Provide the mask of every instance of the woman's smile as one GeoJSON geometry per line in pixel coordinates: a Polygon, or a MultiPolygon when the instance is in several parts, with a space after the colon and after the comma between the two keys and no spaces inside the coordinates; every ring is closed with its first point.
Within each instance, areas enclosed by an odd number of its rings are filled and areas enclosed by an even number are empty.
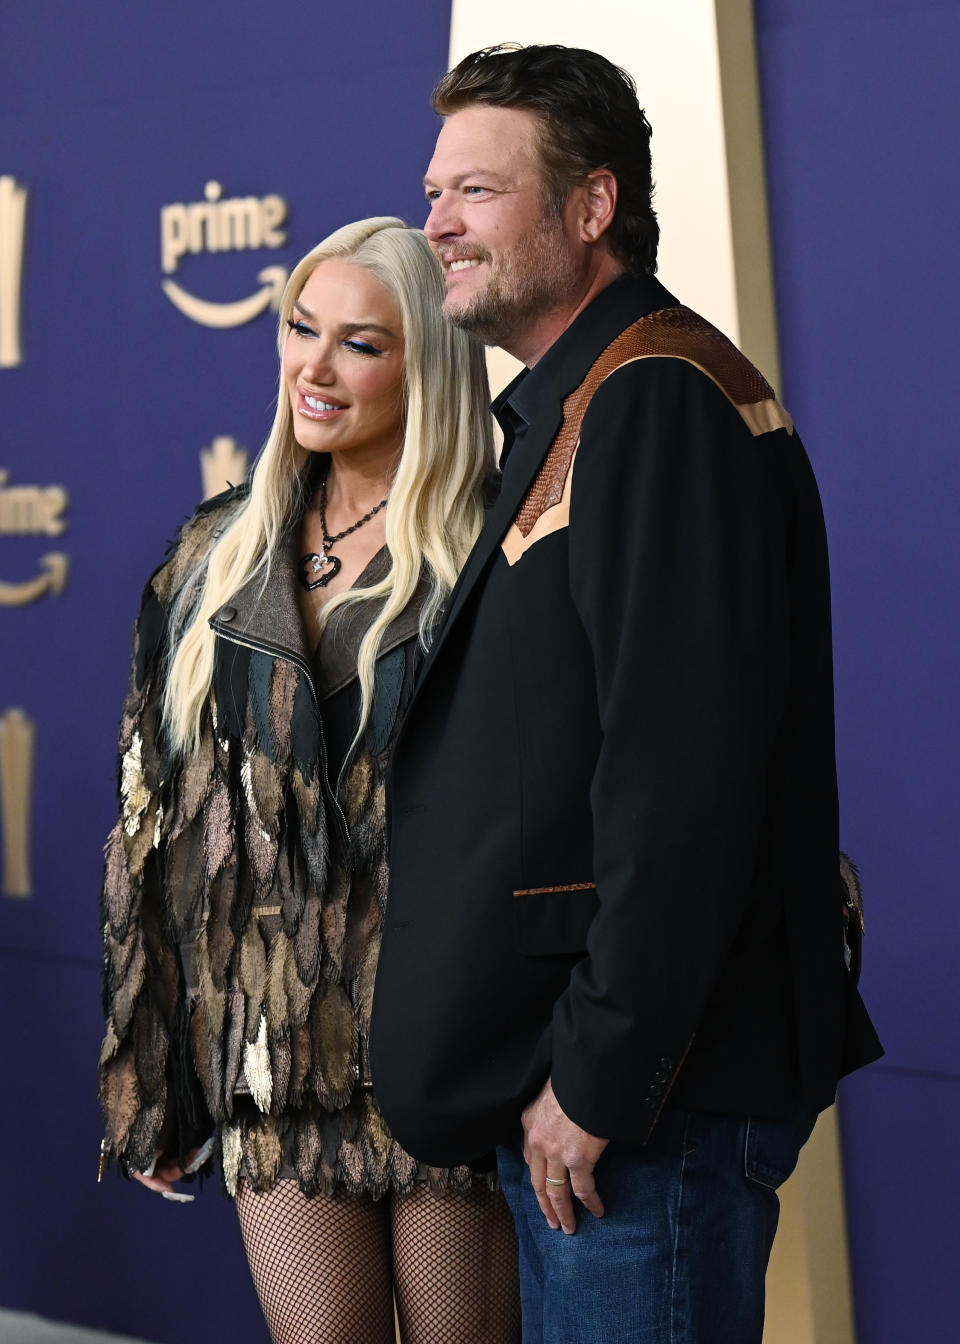
{"type": "Polygon", "coordinates": [[[297,412],[309,419],[328,421],[347,409],[347,405],[317,396],[300,390],[297,408],[297,412]]]}
{"type": "Polygon", "coordinates": [[[394,297],[370,270],[339,258],[330,258],[318,264],[303,286],[288,320],[289,331],[284,348],[283,373],[292,412],[294,434],[300,446],[310,452],[349,453],[352,460],[393,463],[402,446],[404,430],[404,344],[401,317],[394,297]]]}

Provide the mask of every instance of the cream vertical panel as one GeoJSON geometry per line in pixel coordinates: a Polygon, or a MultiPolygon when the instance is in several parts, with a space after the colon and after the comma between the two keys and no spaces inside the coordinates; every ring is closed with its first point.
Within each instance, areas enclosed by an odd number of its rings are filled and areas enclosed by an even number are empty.
{"type": "Polygon", "coordinates": [[[822,1115],[810,1140],[802,1152],[797,1171],[781,1191],[781,1228],[775,1243],[767,1278],[768,1307],[764,1344],[854,1344],[855,1333],[845,1215],[840,1139],[836,1106],[822,1115]]]}
{"type": "MultiPolygon", "coordinates": [[[[657,210],[662,232],[659,275],[666,286],[728,334],[737,344],[741,343],[727,174],[719,56],[713,0],[596,0],[588,5],[576,0],[452,0],[451,64],[476,48],[502,41],[563,43],[597,50],[628,70],[637,82],[639,96],[652,125],[657,210]]],[[[518,365],[498,359],[490,374],[502,386],[502,369],[518,365]]]]}
{"type": "MultiPolygon", "coordinates": [[[[710,319],[736,342],[779,389],[780,381],[752,7],[746,0],[564,0],[452,0],[450,64],[474,49],[500,42],[557,42],[597,50],[630,71],[652,126],[657,209],[662,231],[659,277],[681,300],[710,319]]],[[[853,1344],[854,1336],[838,1128],[834,1110],[822,1117],[794,1175],[782,1191],[781,1226],[768,1275],[768,1314],[765,1344],[853,1344]]],[[[520,366],[501,350],[490,355],[491,382],[501,388],[520,366]]]]}

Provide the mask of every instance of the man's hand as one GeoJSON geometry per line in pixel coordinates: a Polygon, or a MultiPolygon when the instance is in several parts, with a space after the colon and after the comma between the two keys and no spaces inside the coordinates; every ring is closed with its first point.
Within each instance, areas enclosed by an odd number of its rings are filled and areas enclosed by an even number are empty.
{"type": "Polygon", "coordinates": [[[561,1226],[566,1234],[575,1233],[576,1221],[572,1196],[576,1197],[593,1216],[603,1217],[604,1208],[594,1184],[593,1168],[609,1141],[590,1135],[566,1116],[554,1094],[549,1078],[541,1093],[523,1112],[522,1121],[525,1133],[524,1156],[529,1168],[531,1183],[548,1224],[557,1231],[561,1226]]]}

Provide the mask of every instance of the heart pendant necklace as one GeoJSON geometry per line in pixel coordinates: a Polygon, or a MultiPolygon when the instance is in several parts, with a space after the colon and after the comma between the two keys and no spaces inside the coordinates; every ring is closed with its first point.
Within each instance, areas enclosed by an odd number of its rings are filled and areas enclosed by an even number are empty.
{"type": "Polygon", "coordinates": [[[353,524],[334,536],[329,536],[326,519],[326,476],[319,485],[319,511],[323,537],[321,552],[305,554],[301,559],[299,570],[300,581],[307,591],[326,587],[341,569],[342,565],[341,559],[330,553],[334,545],[361,527],[385,507],[389,497],[382,500],[353,524]]]}
{"type": "Polygon", "coordinates": [[[329,555],[324,550],[320,553],[310,553],[303,556],[300,563],[300,580],[305,589],[311,591],[319,587],[326,587],[339,571],[342,563],[338,557],[329,555]]]}

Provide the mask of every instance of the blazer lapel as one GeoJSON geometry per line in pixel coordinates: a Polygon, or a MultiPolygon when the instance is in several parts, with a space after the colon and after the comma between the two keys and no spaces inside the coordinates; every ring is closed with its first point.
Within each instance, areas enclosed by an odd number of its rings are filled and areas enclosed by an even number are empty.
{"type": "Polygon", "coordinates": [[[504,475],[500,497],[490,513],[447,604],[444,620],[418,677],[414,701],[477,582],[512,523],[529,488],[561,424],[564,397],[582,382],[597,356],[629,323],[657,309],[675,305],[677,301],[653,276],[622,275],[603,291],[563,334],[532,372],[540,379],[546,370],[555,398],[537,406],[537,412],[519,445],[513,448],[504,475]]]}
{"type": "Polygon", "coordinates": [[[533,480],[561,424],[563,404],[559,399],[551,416],[541,414],[511,453],[499,496],[486,518],[484,526],[449,598],[441,626],[425,659],[417,679],[416,698],[439,652],[470,594],[510,527],[533,480]]]}

